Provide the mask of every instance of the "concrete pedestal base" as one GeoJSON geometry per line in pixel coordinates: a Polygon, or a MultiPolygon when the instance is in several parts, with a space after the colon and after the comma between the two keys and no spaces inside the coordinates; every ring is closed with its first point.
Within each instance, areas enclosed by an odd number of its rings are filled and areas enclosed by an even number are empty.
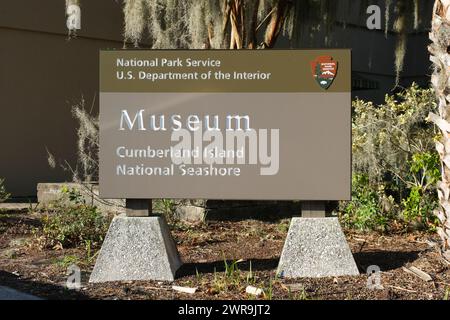
{"type": "Polygon", "coordinates": [[[358,269],[337,218],[305,218],[293,217],[279,263],[277,272],[279,276],[288,278],[309,277],[321,277],[334,276],[355,275],[359,274],[358,269]]]}
{"type": "Polygon", "coordinates": [[[181,265],[181,261],[177,249],[164,218],[159,216],[143,217],[128,217],[121,215],[114,218],[108,231],[89,281],[90,282],[95,282],[143,280],[174,281],[175,273],[181,265]]]}

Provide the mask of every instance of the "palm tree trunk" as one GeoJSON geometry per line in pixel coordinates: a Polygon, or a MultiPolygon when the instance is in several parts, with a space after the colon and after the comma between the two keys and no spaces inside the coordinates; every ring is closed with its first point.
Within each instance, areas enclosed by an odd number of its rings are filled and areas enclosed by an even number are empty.
{"type": "Polygon", "coordinates": [[[442,140],[436,143],[436,147],[441,159],[442,173],[442,180],[438,185],[438,194],[440,206],[439,210],[436,210],[436,214],[441,223],[438,232],[442,240],[442,255],[450,264],[450,0],[436,0],[433,8],[432,25],[430,36],[431,43],[429,47],[430,59],[433,62],[434,70],[431,81],[437,97],[439,115],[430,114],[429,119],[435,123],[440,129],[442,133],[442,140]]]}

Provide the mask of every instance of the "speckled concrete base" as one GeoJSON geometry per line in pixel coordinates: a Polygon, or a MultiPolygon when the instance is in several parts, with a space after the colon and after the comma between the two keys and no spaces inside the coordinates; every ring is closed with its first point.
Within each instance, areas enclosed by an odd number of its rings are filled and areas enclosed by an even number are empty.
{"type": "Polygon", "coordinates": [[[321,277],[334,276],[355,275],[359,274],[358,269],[337,218],[305,218],[293,217],[279,263],[277,273],[282,277],[290,278],[307,277],[321,277]]]}
{"type": "Polygon", "coordinates": [[[175,244],[171,235],[165,219],[159,216],[145,217],[127,217],[123,214],[114,218],[108,231],[89,281],[94,282],[143,280],[173,281],[177,270],[181,265],[181,261],[175,244]]]}

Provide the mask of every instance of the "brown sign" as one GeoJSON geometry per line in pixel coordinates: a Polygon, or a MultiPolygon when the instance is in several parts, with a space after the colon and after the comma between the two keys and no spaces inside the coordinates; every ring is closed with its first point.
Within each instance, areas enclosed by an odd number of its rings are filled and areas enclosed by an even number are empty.
{"type": "Polygon", "coordinates": [[[351,57],[349,50],[269,50],[219,51],[211,50],[191,51],[171,50],[128,51],[101,51],[100,57],[100,195],[106,198],[177,198],[291,200],[348,200],[351,196],[351,57]]]}

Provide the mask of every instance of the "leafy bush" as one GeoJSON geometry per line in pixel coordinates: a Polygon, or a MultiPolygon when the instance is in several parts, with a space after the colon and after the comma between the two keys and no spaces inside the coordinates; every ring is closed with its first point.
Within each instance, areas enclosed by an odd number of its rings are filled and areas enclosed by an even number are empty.
{"type": "Polygon", "coordinates": [[[5,201],[9,199],[10,195],[9,192],[8,194],[4,185],[4,179],[0,179],[0,203],[5,201]]]}
{"type": "Polygon", "coordinates": [[[437,206],[437,199],[434,185],[440,180],[439,161],[439,157],[437,153],[432,153],[427,152],[420,154],[414,154],[410,163],[410,179],[412,182],[412,186],[409,190],[409,194],[407,198],[402,201],[403,210],[402,214],[405,221],[406,222],[414,227],[433,227],[437,222],[436,217],[432,213],[437,206]]]}
{"type": "Polygon", "coordinates": [[[76,189],[68,190],[63,190],[64,197],[53,204],[46,215],[42,217],[42,235],[44,247],[74,247],[89,244],[89,247],[100,244],[103,240],[109,226],[110,218],[103,216],[101,212],[94,206],[88,205],[80,193],[76,189]]]}
{"type": "MultiPolygon", "coordinates": [[[[344,223],[348,227],[353,227],[361,231],[368,230],[375,230],[386,231],[388,220],[388,215],[383,214],[383,210],[381,198],[384,197],[383,190],[376,190],[369,184],[369,180],[367,174],[354,174],[352,181],[352,201],[350,202],[343,208],[341,217],[344,223]]],[[[392,197],[387,199],[391,201],[392,197]]]]}
{"type": "Polygon", "coordinates": [[[377,229],[385,231],[388,227],[399,224],[404,227],[432,228],[435,222],[433,211],[437,204],[436,184],[440,177],[439,160],[434,148],[438,132],[433,124],[425,122],[428,113],[436,108],[435,95],[431,89],[421,89],[415,84],[396,95],[386,95],[385,103],[378,105],[360,100],[353,101],[353,121],[352,125],[353,139],[353,202],[341,203],[342,219],[349,226],[364,230],[377,229]]]}

